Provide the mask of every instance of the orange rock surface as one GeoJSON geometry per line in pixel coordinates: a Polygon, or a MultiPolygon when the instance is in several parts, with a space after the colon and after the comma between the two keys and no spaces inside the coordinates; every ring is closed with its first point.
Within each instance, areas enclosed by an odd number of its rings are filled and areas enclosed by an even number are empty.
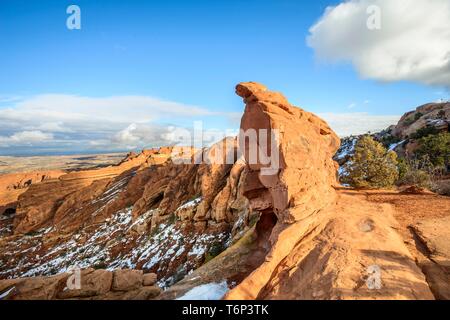
{"type": "MultiPolygon", "coordinates": [[[[251,209],[261,210],[263,215],[276,215],[276,222],[270,234],[269,251],[261,265],[226,295],[226,299],[417,299],[434,299],[423,275],[395,229],[396,223],[389,205],[376,205],[349,197],[343,193],[336,193],[336,167],[331,158],[339,146],[339,140],[332,130],[319,118],[289,104],[281,94],[268,91],[265,87],[256,83],[241,83],[236,90],[246,104],[245,112],[241,122],[241,128],[246,130],[250,128],[272,130],[277,128],[280,132],[281,169],[270,176],[261,175],[259,163],[248,166],[251,171],[247,177],[246,184],[252,186],[243,193],[249,197],[251,209]],[[381,285],[374,289],[365,284],[374,267],[381,272],[381,285]]],[[[246,160],[250,156],[245,152],[246,160]]]]}

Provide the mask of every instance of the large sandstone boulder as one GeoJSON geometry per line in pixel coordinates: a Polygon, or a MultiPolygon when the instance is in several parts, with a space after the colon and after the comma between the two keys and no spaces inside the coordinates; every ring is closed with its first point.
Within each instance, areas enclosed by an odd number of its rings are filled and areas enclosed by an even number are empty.
{"type": "Polygon", "coordinates": [[[153,286],[157,281],[157,275],[154,273],[148,273],[143,275],[143,286],[153,286]]]}
{"type": "Polygon", "coordinates": [[[58,293],[57,298],[60,299],[79,298],[95,296],[105,294],[111,290],[113,275],[112,271],[103,270],[99,270],[87,269],[80,272],[80,289],[71,289],[67,288],[67,285],[58,293]]]}
{"type": "Polygon", "coordinates": [[[7,280],[0,280],[0,293],[5,296],[5,298],[13,300],[51,300],[56,298],[60,289],[65,283],[70,274],[59,274],[59,275],[48,277],[22,278],[7,280]]]}
{"type": "Polygon", "coordinates": [[[421,221],[412,226],[411,229],[420,240],[424,252],[430,260],[423,261],[422,266],[423,270],[427,276],[427,279],[437,299],[450,300],[450,215],[442,218],[429,219],[421,221]]]}
{"type": "Polygon", "coordinates": [[[113,291],[128,291],[136,289],[142,287],[143,281],[143,270],[133,270],[125,269],[123,270],[116,270],[114,273],[112,288],[113,291]]]}

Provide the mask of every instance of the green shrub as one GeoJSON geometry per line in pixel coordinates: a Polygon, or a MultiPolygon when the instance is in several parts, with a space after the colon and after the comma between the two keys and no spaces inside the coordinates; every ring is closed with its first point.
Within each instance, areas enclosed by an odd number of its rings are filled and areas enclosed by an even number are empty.
{"type": "Polygon", "coordinates": [[[383,137],[382,136],[381,142],[383,145],[384,146],[387,148],[391,145],[397,143],[401,141],[402,140],[398,137],[389,134],[383,137]]]}
{"type": "Polygon", "coordinates": [[[450,165],[450,132],[444,132],[436,135],[431,135],[423,137],[419,140],[419,147],[416,152],[417,157],[420,158],[429,157],[430,161],[434,166],[447,167],[450,165]]]}
{"type": "Polygon", "coordinates": [[[170,225],[174,224],[176,222],[177,218],[176,214],[175,213],[171,213],[167,220],[167,223],[170,225]]]}
{"type": "Polygon", "coordinates": [[[206,263],[213,259],[213,258],[217,256],[224,250],[224,246],[223,243],[219,242],[216,242],[212,244],[209,250],[205,256],[205,260],[204,263],[206,263]]]}
{"type": "Polygon", "coordinates": [[[426,155],[419,159],[399,159],[399,179],[397,182],[398,185],[411,185],[429,189],[432,191],[441,193],[440,188],[441,182],[443,182],[443,178],[445,175],[445,168],[433,165],[428,155],[426,155]]]}
{"type": "Polygon", "coordinates": [[[430,135],[434,135],[439,133],[439,131],[434,127],[429,127],[427,126],[419,129],[414,133],[411,136],[412,139],[417,139],[417,140],[430,135]]]}
{"type": "Polygon", "coordinates": [[[344,166],[344,170],[347,174],[342,178],[342,182],[358,188],[381,188],[390,187],[394,185],[398,178],[397,157],[396,153],[392,151],[387,151],[385,147],[380,143],[376,141],[371,137],[367,135],[360,138],[356,144],[354,154],[348,162],[344,166]]]}
{"type": "Polygon", "coordinates": [[[402,180],[405,176],[409,170],[410,168],[408,162],[405,158],[399,158],[398,160],[397,169],[398,167],[399,180],[402,180]]]}
{"type": "Polygon", "coordinates": [[[431,177],[426,171],[418,169],[409,169],[405,174],[399,181],[400,186],[401,185],[410,185],[417,186],[423,188],[431,189],[432,185],[432,181],[431,177]]]}
{"type": "Polygon", "coordinates": [[[404,121],[404,123],[407,127],[408,126],[415,122],[414,119],[415,118],[410,117],[408,119],[407,117],[404,121]]]}

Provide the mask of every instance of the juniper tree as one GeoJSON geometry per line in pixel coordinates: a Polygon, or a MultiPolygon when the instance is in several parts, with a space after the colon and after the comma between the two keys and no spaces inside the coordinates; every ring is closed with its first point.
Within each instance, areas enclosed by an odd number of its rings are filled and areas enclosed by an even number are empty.
{"type": "Polygon", "coordinates": [[[392,151],[388,151],[382,144],[376,141],[370,135],[365,135],[359,139],[355,146],[354,153],[350,160],[345,164],[343,169],[346,174],[341,178],[342,182],[358,188],[383,188],[392,186],[398,178],[397,157],[396,153],[392,151]]]}

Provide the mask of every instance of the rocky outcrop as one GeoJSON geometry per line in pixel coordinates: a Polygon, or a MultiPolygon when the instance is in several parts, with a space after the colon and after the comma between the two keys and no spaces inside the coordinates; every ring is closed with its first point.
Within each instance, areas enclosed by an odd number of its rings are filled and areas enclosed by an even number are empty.
{"type": "Polygon", "coordinates": [[[6,236],[0,239],[0,278],[23,276],[52,275],[63,272],[73,266],[104,268],[108,267],[141,269],[158,273],[160,285],[168,286],[222,251],[236,238],[242,235],[250,218],[247,199],[243,197],[242,184],[245,174],[243,161],[237,161],[237,138],[228,138],[204,150],[177,151],[173,148],[161,148],[157,150],[146,150],[139,154],[130,154],[116,166],[94,170],[73,172],[39,185],[33,185],[19,199],[14,222],[0,221],[0,229],[6,236]],[[180,157],[188,161],[179,163],[180,157]]]}
{"type": "MultiPolygon", "coordinates": [[[[246,107],[241,123],[241,129],[253,129],[279,130],[280,168],[271,175],[262,175],[262,163],[249,164],[244,194],[249,198],[252,210],[263,211],[257,226],[271,228],[269,242],[261,244],[269,247],[269,251],[261,265],[226,295],[226,299],[365,299],[369,298],[392,299],[433,299],[432,295],[423,275],[394,229],[396,225],[388,206],[374,206],[364,201],[358,201],[336,191],[336,167],[331,158],[339,146],[339,140],[332,130],[319,118],[301,109],[291,106],[281,94],[268,91],[264,86],[254,83],[244,83],[237,86],[237,92],[244,100],[246,107]],[[366,285],[374,270],[380,271],[382,284],[375,282],[375,288],[366,285]],[[272,216],[273,224],[267,224],[264,216],[272,216]]],[[[247,147],[244,153],[247,161],[250,161],[247,147]]]]}
{"type": "Polygon", "coordinates": [[[149,284],[144,281],[145,277],[149,277],[155,278],[155,274],[149,274],[143,275],[142,271],[136,270],[116,270],[114,271],[87,269],[71,272],[49,277],[44,277],[22,278],[10,280],[0,280],[0,300],[95,300],[99,299],[104,300],[112,299],[117,300],[146,300],[158,297],[160,290],[154,283],[149,284]]]}
{"type": "MultiPolygon", "coordinates": [[[[279,161],[279,168],[275,168],[272,172],[261,172],[270,166],[262,165],[260,160],[253,164],[251,160],[251,143],[247,143],[243,150],[249,170],[244,188],[244,195],[249,198],[252,206],[260,211],[273,211],[280,223],[292,223],[313,212],[326,207],[334,201],[335,193],[333,187],[336,183],[336,174],[337,166],[331,158],[339,147],[339,139],[336,135],[323,120],[308,112],[291,106],[284,96],[278,93],[268,91],[264,86],[256,83],[242,83],[237,86],[236,91],[244,100],[246,104],[245,111],[241,121],[241,128],[244,134],[253,129],[259,133],[266,129],[268,139],[272,136],[278,135],[277,142],[278,146],[272,151],[278,153],[279,161]]],[[[258,137],[257,146],[261,147],[264,142],[258,137]]]]}
{"type": "Polygon", "coordinates": [[[17,204],[18,197],[28,189],[33,184],[37,184],[56,179],[66,173],[61,170],[51,170],[49,171],[40,171],[21,173],[16,173],[0,175],[0,216],[4,214],[6,210],[15,211],[17,204]]]}
{"type": "MultiPolygon", "coordinates": [[[[14,233],[21,234],[33,232],[50,225],[56,225],[58,229],[64,228],[68,225],[71,230],[75,229],[85,222],[84,218],[80,216],[79,209],[97,197],[105,196],[97,202],[97,209],[112,198],[103,192],[111,189],[111,185],[122,183],[122,187],[140,168],[150,165],[163,163],[170,157],[170,153],[161,153],[157,150],[145,150],[138,155],[130,154],[121,162],[117,165],[98,169],[73,172],[58,175],[56,179],[44,179],[38,184],[30,184],[30,188],[19,197],[14,224],[14,233]],[[119,175],[122,180],[117,181],[119,175]],[[69,221],[64,218],[69,216],[69,221]]],[[[83,210],[85,214],[90,215],[93,211],[83,210]]],[[[112,193],[119,190],[112,190],[112,193]]]]}
{"type": "Polygon", "coordinates": [[[435,128],[439,131],[448,131],[450,120],[450,102],[445,102],[441,103],[431,103],[420,106],[415,110],[404,114],[392,131],[393,135],[402,139],[410,137],[420,129],[428,126],[435,128]]]}

